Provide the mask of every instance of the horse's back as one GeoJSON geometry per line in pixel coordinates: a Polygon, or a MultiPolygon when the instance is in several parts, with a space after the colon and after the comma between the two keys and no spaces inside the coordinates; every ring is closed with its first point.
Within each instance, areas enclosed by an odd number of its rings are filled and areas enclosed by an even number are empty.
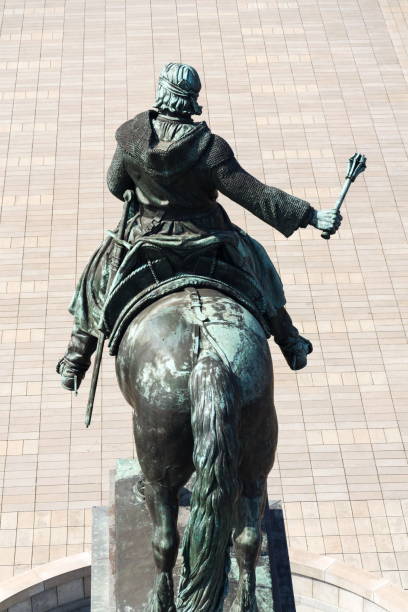
{"type": "Polygon", "coordinates": [[[239,382],[244,403],[264,393],[265,387],[271,384],[271,358],[265,334],[257,319],[244,307],[226,295],[209,288],[199,288],[202,317],[207,320],[200,324],[192,307],[190,293],[186,289],[157,300],[136,317],[127,329],[119,348],[117,360],[117,371],[122,390],[132,405],[129,385],[137,391],[137,395],[148,396],[151,402],[166,403],[166,397],[172,402],[176,401],[181,405],[188,401],[188,379],[196,359],[197,324],[200,325],[199,343],[200,355],[204,349],[217,352],[230,365],[239,382]]]}

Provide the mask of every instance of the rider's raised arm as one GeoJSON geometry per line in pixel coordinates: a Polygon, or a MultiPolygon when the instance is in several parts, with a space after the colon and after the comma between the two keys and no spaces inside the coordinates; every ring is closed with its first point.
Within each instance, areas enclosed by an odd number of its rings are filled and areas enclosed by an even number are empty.
{"type": "Polygon", "coordinates": [[[107,185],[110,191],[114,196],[123,201],[123,193],[128,189],[134,189],[135,187],[134,182],[127,172],[124,157],[123,151],[119,145],[118,145],[115,152],[110,166],[107,172],[107,185]]]}
{"type": "Polygon", "coordinates": [[[272,226],[287,237],[300,227],[306,227],[312,219],[314,210],[309,203],[277,188],[265,185],[243,169],[233,155],[232,157],[213,167],[211,171],[215,188],[225,195],[245,208],[265,222],[272,226]]]}

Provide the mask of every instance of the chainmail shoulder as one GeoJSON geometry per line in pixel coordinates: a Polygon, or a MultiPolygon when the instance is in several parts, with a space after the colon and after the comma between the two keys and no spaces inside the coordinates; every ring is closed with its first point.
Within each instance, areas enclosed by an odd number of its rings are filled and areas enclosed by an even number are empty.
{"type": "Polygon", "coordinates": [[[128,189],[134,189],[135,187],[134,182],[126,171],[124,155],[122,148],[118,145],[107,173],[107,184],[108,188],[112,194],[121,200],[123,200],[123,193],[128,189]]]}
{"type": "Polygon", "coordinates": [[[212,140],[210,146],[208,146],[204,153],[201,157],[200,161],[200,165],[209,168],[213,168],[225,162],[230,159],[234,158],[234,153],[232,149],[228,143],[221,137],[215,134],[212,134],[212,140]]]}
{"type": "Polygon", "coordinates": [[[279,231],[287,237],[300,227],[306,227],[310,221],[314,209],[305,201],[274,187],[267,186],[245,171],[234,157],[212,168],[212,178],[216,189],[245,208],[259,218],[279,231]]]}

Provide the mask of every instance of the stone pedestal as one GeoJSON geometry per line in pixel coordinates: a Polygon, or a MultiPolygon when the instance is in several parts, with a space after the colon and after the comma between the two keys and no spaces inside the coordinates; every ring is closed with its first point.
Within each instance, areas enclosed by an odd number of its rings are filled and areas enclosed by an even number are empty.
{"type": "MultiPolygon", "coordinates": [[[[151,523],[147,508],[138,490],[140,470],[136,460],[118,460],[116,472],[112,475],[110,508],[94,508],[93,523],[92,573],[92,593],[91,612],[137,612],[145,610],[149,592],[152,587],[155,573],[151,548],[151,523]]],[[[262,547],[257,567],[257,596],[259,612],[290,612],[295,611],[286,542],[279,503],[267,508],[263,522],[263,536],[262,547]]],[[[229,610],[236,592],[238,577],[238,569],[236,561],[232,552],[231,568],[228,595],[224,605],[224,610],[229,610]]],[[[188,519],[189,491],[184,489],[180,501],[179,529],[181,533],[188,519]]],[[[176,590],[179,577],[181,562],[180,557],[176,564],[174,575],[176,590]]]]}

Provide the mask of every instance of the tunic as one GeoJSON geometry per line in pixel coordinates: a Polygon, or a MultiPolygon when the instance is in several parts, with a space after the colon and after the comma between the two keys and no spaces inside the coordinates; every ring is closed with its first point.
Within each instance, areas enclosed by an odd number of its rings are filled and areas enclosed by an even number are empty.
{"type": "MultiPolygon", "coordinates": [[[[116,133],[117,147],[107,175],[107,184],[113,195],[122,200],[127,188],[135,191],[138,203],[127,224],[126,238],[133,246],[118,271],[113,286],[118,285],[129,272],[151,260],[159,248],[176,266],[200,253],[213,252],[220,259],[233,266],[237,274],[247,274],[263,296],[263,316],[271,320],[286,301],[281,280],[274,266],[262,245],[237,226],[232,223],[223,207],[216,201],[219,191],[288,237],[300,227],[306,227],[312,218],[313,210],[309,203],[274,187],[267,186],[245,171],[238,163],[231,148],[225,140],[212,133],[205,122],[176,122],[151,110],[140,114],[120,126],[116,133]]],[[[109,270],[109,254],[113,239],[107,238],[93,256],[82,274],[70,306],[76,325],[96,336],[105,302],[109,270]]]]}

